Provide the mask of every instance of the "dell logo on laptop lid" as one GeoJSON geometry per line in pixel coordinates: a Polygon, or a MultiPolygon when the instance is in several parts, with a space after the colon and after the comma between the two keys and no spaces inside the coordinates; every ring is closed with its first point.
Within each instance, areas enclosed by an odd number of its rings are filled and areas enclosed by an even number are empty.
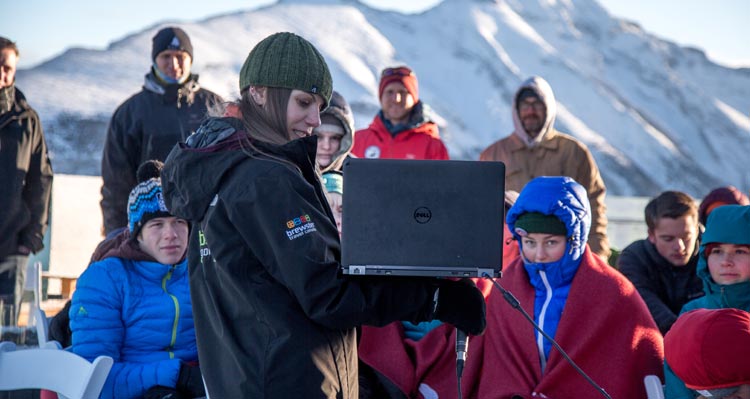
{"type": "Polygon", "coordinates": [[[416,221],[421,224],[425,224],[429,222],[432,216],[431,212],[428,208],[424,207],[420,207],[415,210],[413,215],[415,220],[416,221]]]}

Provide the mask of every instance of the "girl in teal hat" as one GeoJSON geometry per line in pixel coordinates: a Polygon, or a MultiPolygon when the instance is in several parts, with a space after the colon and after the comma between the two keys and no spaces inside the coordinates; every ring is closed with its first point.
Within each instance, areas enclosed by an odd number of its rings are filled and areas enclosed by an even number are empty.
{"type": "MultiPolygon", "coordinates": [[[[703,280],[705,296],[691,301],[684,305],[681,314],[700,308],[718,309],[723,308],[734,308],[750,311],[750,205],[724,205],[716,208],[709,214],[705,231],[702,237],[696,274],[703,280]]],[[[689,389],[685,385],[673,372],[667,362],[665,362],[665,393],[667,399],[694,399],[698,393],[689,389]]]]}

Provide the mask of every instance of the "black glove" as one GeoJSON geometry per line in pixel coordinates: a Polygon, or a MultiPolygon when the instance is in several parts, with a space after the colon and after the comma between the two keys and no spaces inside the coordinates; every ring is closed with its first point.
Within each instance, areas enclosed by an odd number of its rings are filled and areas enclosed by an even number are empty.
{"type": "Polygon", "coordinates": [[[149,388],[144,395],[144,399],[189,399],[175,389],[159,385],[149,388]]]}
{"type": "Polygon", "coordinates": [[[205,390],[200,369],[198,366],[193,366],[183,363],[181,366],[177,382],[177,390],[189,397],[192,398],[205,396],[205,390]]]}
{"type": "Polygon", "coordinates": [[[484,331],[486,327],[486,313],[484,297],[472,280],[466,278],[458,281],[444,280],[440,280],[439,285],[438,298],[435,313],[435,319],[451,324],[460,330],[471,335],[481,335],[484,331]]]}

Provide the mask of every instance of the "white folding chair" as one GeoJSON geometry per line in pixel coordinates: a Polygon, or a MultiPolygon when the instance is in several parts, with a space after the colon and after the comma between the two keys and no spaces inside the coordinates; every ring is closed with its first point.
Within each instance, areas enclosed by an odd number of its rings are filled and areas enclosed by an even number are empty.
{"type": "Polygon", "coordinates": [[[26,274],[25,285],[24,291],[32,291],[34,295],[34,299],[31,305],[39,308],[41,305],[41,297],[42,275],[42,263],[39,261],[27,264],[26,274]]]}
{"type": "Polygon", "coordinates": [[[51,341],[43,348],[15,350],[15,344],[8,342],[0,342],[0,391],[27,389],[44,389],[58,393],[59,399],[96,399],[100,394],[113,363],[113,358],[106,356],[101,356],[95,359],[93,363],[71,352],[52,348],[56,346],[51,341]]]}
{"type": "Polygon", "coordinates": [[[662,383],[658,376],[654,375],[648,375],[644,377],[644,383],[646,390],[648,399],[665,399],[664,390],[662,383]]]}
{"type": "Polygon", "coordinates": [[[43,347],[47,343],[48,337],[48,329],[49,321],[44,311],[39,307],[33,307],[30,312],[33,317],[38,341],[38,346],[43,347]]]}

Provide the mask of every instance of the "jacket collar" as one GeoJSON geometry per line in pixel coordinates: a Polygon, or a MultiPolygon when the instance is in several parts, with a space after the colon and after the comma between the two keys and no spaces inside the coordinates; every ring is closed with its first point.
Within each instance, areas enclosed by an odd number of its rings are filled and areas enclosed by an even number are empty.
{"type": "Polygon", "coordinates": [[[293,163],[302,173],[306,180],[313,182],[318,180],[315,174],[315,162],[317,147],[317,136],[313,135],[293,140],[283,145],[276,145],[257,141],[253,143],[262,151],[269,154],[279,156],[293,163]]]}
{"type": "Polygon", "coordinates": [[[10,84],[12,85],[0,89],[0,115],[6,114],[12,110],[15,103],[16,97],[16,92],[14,84],[10,84]]]}
{"type": "Polygon", "coordinates": [[[570,285],[578,270],[582,260],[583,256],[574,259],[570,248],[571,244],[569,241],[566,246],[566,251],[563,257],[555,262],[543,263],[536,263],[530,262],[521,254],[525,270],[528,274],[530,282],[538,291],[546,289],[539,273],[540,271],[544,271],[549,285],[553,289],[570,285]]]}
{"type": "Polygon", "coordinates": [[[34,112],[27,102],[23,93],[14,85],[4,88],[5,92],[3,96],[7,97],[4,100],[0,100],[1,104],[0,105],[0,128],[3,128],[14,121],[16,121],[30,117],[34,114],[34,112]]]}
{"type": "Polygon", "coordinates": [[[729,307],[743,309],[750,309],[750,281],[728,285],[720,285],[713,280],[708,269],[706,258],[701,255],[698,261],[697,274],[703,281],[703,286],[706,296],[710,295],[715,296],[720,303],[722,307],[729,307]]]}
{"type": "MultiPolygon", "coordinates": [[[[546,133],[544,139],[533,146],[534,147],[543,148],[547,149],[551,151],[555,151],[559,148],[560,144],[558,140],[553,140],[553,138],[557,136],[558,132],[554,128],[550,128],[546,133]]],[[[510,145],[510,152],[520,151],[530,147],[519,135],[514,133],[515,134],[511,134],[510,145]]]]}
{"type": "Polygon", "coordinates": [[[158,78],[153,70],[145,75],[143,89],[157,94],[163,97],[165,103],[176,103],[179,108],[183,98],[189,107],[194,101],[195,93],[199,91],[200,87],[198,83],[198,75],[192,74],[183,84],[171,84],[163,82],[158,78]]]}
{"type": "Polygon", "coordinates": [[[140,267],[136,267],[136,272],[141,275],[151,280],[161,280],[171,269],[173,273],[173,277],[180,277],[187,269],[186,259],[185,255],[178,264],[172,265],[168,265],[160,263],[153,257],[142,251],[135,240],[131,238],[129,230],[124,229],[121,233],[110,239],[101,243],[96,249],[90,261],[94,262],[108,258],[114,257],[129,261],[138,263],[140,267]]]}

